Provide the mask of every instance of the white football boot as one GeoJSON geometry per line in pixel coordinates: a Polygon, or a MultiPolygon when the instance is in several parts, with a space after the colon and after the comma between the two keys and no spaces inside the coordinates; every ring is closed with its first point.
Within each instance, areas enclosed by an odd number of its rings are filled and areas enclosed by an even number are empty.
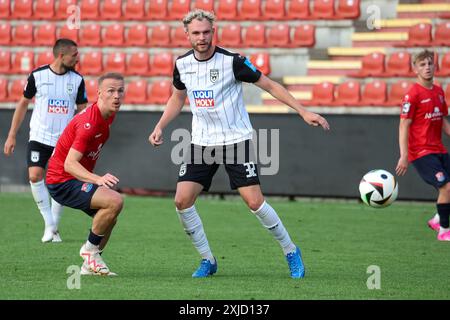
{"type": "MultiPolygon", "coordinates": [[[[85,269],[85,272],[89,271],[99,275],[108,275],[111,273],[105,262],[103,260],[100,254],[100,250],[96,249],[92,250],[87,250],[84,243],[80,250],[80,255],[84,261],[82,268],[82,270],[85,269]]],[[[88,273],[83,273],[86,274],[88,273]]]]}
{"type": "Polygon", "coordinates": [[[62,240],[60,236],[59,231],[56,231],[53,235],[53,237],[52,242],[54,243],[58,243],[62,242],[62,240]]]}
{"type": "Polygon", "coordinates": [[[41,240],[43,243],[51,242],[53,239],[54,234],[55,230],[54,226],[48,226],[50,227],[46,227],[44,233],[43,238],[42,236],[41,240]]]}

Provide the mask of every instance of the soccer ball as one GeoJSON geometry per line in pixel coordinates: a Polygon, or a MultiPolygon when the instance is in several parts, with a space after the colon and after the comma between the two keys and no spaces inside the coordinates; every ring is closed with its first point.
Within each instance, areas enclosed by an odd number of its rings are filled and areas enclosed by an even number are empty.
{"type": "Polygon", "coordinates": [[[360,196],[363,202],[371,207],[376,208],[381,208],[386,207],[393,203],[396,199],[398,194],[398,185],[396,180],[394,176],[389,172],[385,170],[380,169],[376,169],[368,172],[363,177],[359,185],[360,196]]]}

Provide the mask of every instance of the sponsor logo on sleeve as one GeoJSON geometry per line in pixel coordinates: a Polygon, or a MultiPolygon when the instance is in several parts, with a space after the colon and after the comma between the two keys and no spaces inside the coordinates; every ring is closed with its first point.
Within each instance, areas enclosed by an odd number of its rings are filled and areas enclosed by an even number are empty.
{"type": "Polygon", "coordinates": [[[195,103],[196,107],[214,107],[214,97],[213,90],[194,90],[193,93],[195,103]]]}
{"type": "Polygon", "coordinates": [[[251,63],[249,59],[245,58],[245,60],[244,64],[248,67],[254,72],[258,71],[257,70],[255,66],[251,63]]]}
{"type": "Polygon", "coordinates": [[[402,114],[407,114],[409,112],[410,108],[410,104],[409,102],[405,102],[404,104],[403,102],[402,109],[402,114]]]}
{"type": "Polygon", "coordinates": [[[69,102],[68,100],[56,99],[48,99],[48,113],[64,114],[68,114],[69,110],[69,102]]]}

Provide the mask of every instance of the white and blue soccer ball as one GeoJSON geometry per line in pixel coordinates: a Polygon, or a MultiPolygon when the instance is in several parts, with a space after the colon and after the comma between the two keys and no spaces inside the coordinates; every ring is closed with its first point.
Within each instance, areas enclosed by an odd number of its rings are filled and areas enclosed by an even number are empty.
{"type": "Polygon", "coordinates": [[[393,203],[396,199],[398,194],[398,184],[394,176],[389,172],[385,170],[381,169],[375,169],[377,170],[372,170],[365,174],[361,180],[359,186],[360,196],[363,202],[369,206],[375,208],[381,208],[386,207],[393,203]]]}

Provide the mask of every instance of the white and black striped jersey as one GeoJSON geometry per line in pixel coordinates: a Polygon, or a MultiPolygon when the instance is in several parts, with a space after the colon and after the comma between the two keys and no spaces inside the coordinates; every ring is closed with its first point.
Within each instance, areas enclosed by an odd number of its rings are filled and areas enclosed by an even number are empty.
{"type": "Polygon", "coordinates": [[[177,58],[174,69],[173,82],[175,88],[182,90],[186,89],[193,117],[192,122],[192,143],[204,146],[227,145],[243,141],[252,138],[252,126],[244,104],[242,82],[254,83],[260,79],[261,72],[254,67],[248,59],[236,53],[230,52],[219,47],[215,47],[214,53],[208,60],[197,60],[192,50],[177,58]]]}
{"type": "Polygon", "coordinates": [[[49,146],[55,146],[58,139],[66,126],[73,117],[76,108],[76,104],[83,104],[87,102],[87,98],[84,81],[83,77],[75,71],[70,70],[62,74],[57,74],[51,69],[49,65],[44,65],[32,71],[28,78],[23,94],[25,98],[31,99],[35,96],[35,103],[30,123],[30,140],[36,141],[49,146]]]}

